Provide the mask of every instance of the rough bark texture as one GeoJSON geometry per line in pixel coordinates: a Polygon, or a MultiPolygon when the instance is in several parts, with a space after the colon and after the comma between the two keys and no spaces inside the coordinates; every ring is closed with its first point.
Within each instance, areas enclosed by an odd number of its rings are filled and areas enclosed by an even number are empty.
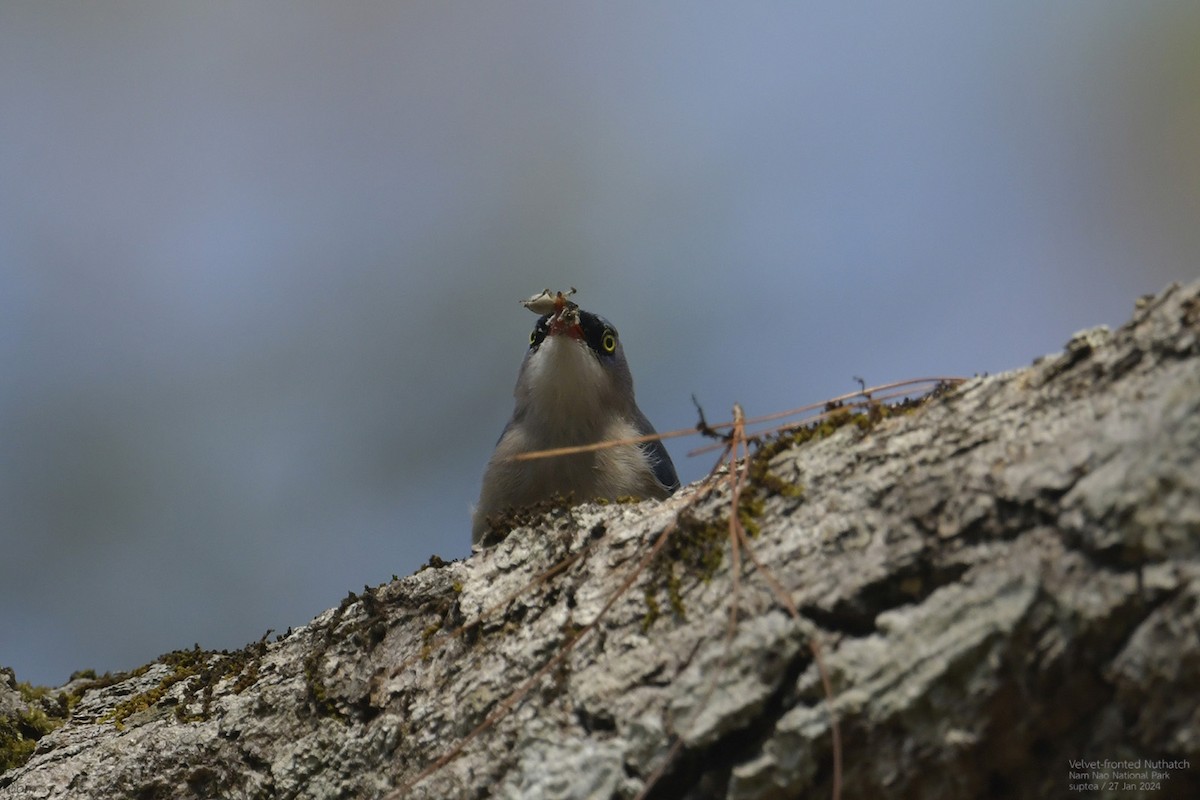
{"type": "Polygon", "coordinates": [[[663,770],[649,797],[830,797],[833,774],[830,711],[810,646],[815,637],[830,675],[844,754],[844,797],[1200,797],[1200,283],[1140,301],[1133,320],[1113,333],[1098,328],[1075,336],[1064,351],[1016,372],[976,379],[910,413],[777,447],[759,461],[740,515],[759,531],[752,545],[802,611],[799,621],[787,615],[760,573],[742,557],[737,628],[728,639],[728,605],[734,593],[725,528],[730,499],[724,487],[691,509],[657,561],[514,709],[469,741],[459,757],[412,786],[403,786],[467,735],[588,624],[675,515],[684,500],[563,510],[517,530],[495,548],[350,597],[303,628],[232,655],[182,650],[128,675],[75,683],[40,700],[0,685],[0,711],[71,706],[67,724],[41,737],[29,762],[0,774],[0,798],[282,798],[635,797],[653,772],[663,770]],[[541,582],[533,578],[571,554],[576,560],[541,582]],[[449,633],[491,608],[483,623],[452,639],[449,633]]]}

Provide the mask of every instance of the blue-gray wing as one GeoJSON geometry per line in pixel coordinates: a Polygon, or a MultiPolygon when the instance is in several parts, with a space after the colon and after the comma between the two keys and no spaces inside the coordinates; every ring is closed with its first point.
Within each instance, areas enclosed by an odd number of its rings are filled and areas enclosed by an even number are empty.
{"type": "MultiPolygon", "coordinates": [[[[680,484],[674,465],[663,443],[657,439],[639,444],[655,477],[668,494],[672,494],[679,488],[680,484]]],[[[644,435],[657,433],[653,426],[641,411],[637,410],[634,422],[639,435],[644,435]]]]}

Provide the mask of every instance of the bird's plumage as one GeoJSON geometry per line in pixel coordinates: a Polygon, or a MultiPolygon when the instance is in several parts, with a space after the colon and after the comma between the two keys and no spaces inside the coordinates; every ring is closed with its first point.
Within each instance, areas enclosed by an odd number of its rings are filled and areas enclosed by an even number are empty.
{"type": "Polygon", "coordinates": [[[489,520],[499,514],[560,496],[577,502],[626,496],[666,497],[677,489],[680,483],[666,448],[658,440],[617,446],[584,453],[520,461],[510,459],[519,453],[629,438],[656,433],[652,425],[635,403],[632,378],[616,329],[602,317],[579,309],[560,295],[553,312],[541,315],[535,325],[514,391],[515,411],[500,437],[486,470],[473,521],[473,542],[480,543],[489,528],[489,520]]]}

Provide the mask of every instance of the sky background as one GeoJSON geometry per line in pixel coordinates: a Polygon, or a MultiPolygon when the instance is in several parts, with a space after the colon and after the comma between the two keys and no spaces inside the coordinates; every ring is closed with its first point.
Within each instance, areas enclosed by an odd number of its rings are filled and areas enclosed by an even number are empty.
{"type": "MultiPolygon", "coordinates": [[[[410,573],[433,554],[449,559],[469,554],[469,515],[486,459],[512,408],[511,390],[534,318],[516,302],[544,288],[578,287],[581,306],[610,318],[621,332],[643,409],[661,431],[694,425],[693,392],[715,421],[737,400],[751,415],[783,410],[854,389],[856,382],[1005,371],[1057,350],[1080,328],[1126,321],[1136,297],[1200,275],[1200,5],[1188,2],[798,3],[215,3],[3,2],[0,13],[0,660],[32,683],[61,684],[74,669],[124,670],[180,647],[231,648],[305,622],[352,591],[410,573]]],[[[687,459],[688,439],[668,443],[684,481],[700,477],[712,458],[687,459]]]]}

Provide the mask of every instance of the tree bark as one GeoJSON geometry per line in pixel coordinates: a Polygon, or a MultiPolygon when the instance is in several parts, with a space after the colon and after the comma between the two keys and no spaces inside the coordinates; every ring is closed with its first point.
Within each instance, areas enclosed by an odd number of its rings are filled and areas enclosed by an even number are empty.
{"type": "Polygon", "coordinates": [[[36,709],[70,719],[38,740],[30,760],[0,774],[0,798],[633,798],[658,774],[649,798],[830,798],[834,781],[832,713],[840,724],[842,797],[1200,797],[1200,287],[1199,283],[1140,300],[1132,320],[1114,332],[1091,329],[1026,369],[972,380],[905,413],[850,418],[826,435],[802,434],[759,451],[738,509],[754,551],[801,613],[794,619],[743,549],[735,582],[728,533],[731,499],[727,480],[699,501],[694,485],[668,501],[579,507],[551,512],[463,562],[430,564],[415,575],[351,596],[304,627],[232,654],[182,650],[126,675],[81,680],[39,699],[0,684],[0,723],[36,709]],[[668,527],[660,556],[631,578],[668,527]],[[832,696],[823,689],[813,643],[831,680],[832,696]],[[438,758],[462,746],[456,758],[421,777],[438,758]]]}

